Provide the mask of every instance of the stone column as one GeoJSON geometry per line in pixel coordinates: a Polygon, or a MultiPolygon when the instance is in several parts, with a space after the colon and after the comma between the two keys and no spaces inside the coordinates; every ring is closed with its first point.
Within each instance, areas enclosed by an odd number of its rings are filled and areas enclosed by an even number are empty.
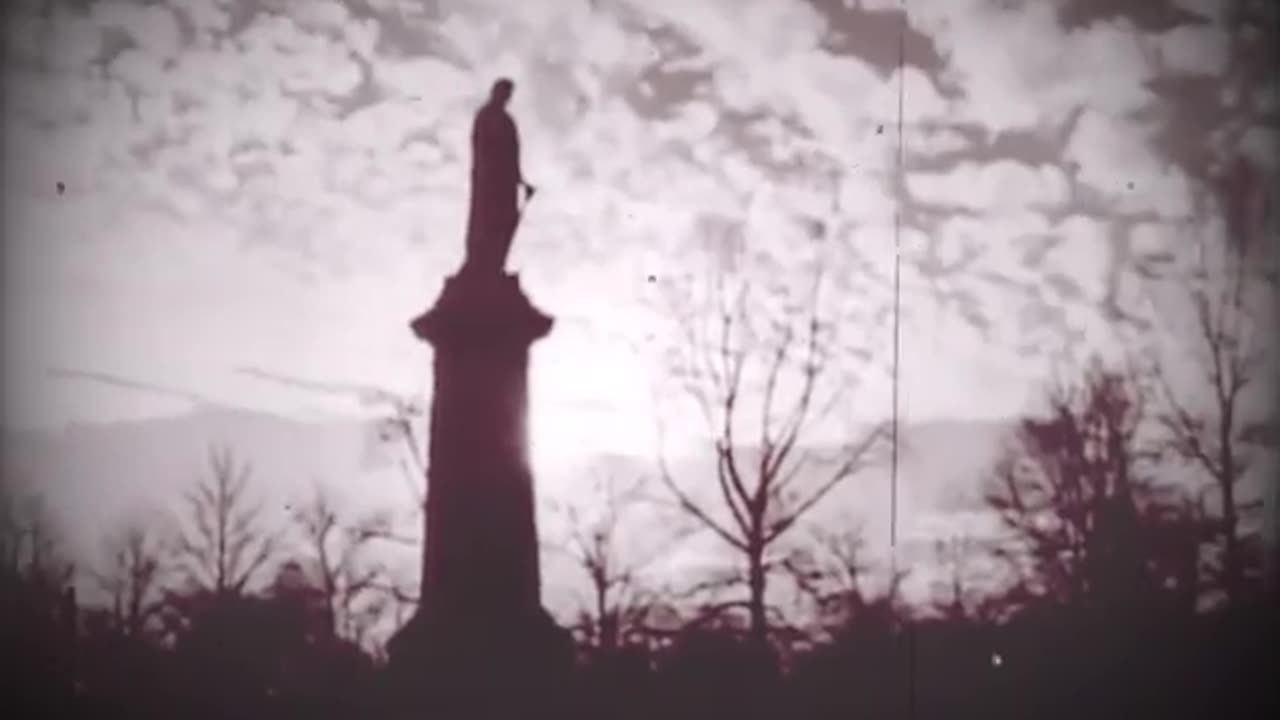
{"type": "Polygon", "coordinates": [[[416,699],[412,704],[452,705],[465,715],[498,700],[527,710],[540,694],[554,693],[573,655],[570,640],[542,609],[533,479],[529,464],[527,370],[530,345],[549,332],[554,321],[531,305],[513,275],[464,272],[448,279],[436,306],[412,322],[413,331],[434,348],[434,394],[432,401],[425,536],[419,609],[390,645],[392,673],[416,699]]]}

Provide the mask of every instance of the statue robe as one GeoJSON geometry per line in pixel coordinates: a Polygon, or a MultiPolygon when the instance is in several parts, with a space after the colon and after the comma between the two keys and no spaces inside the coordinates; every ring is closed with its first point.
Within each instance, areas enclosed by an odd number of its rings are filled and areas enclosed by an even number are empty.
{"type": "Polygon", "coordinates": [[[483,270],[501,273],[504,268],[518,219],[518,193],[521,180],[518,133],[514,121],[503,107],[489,102],[477,113],[472,130],[472,167],[470,208],[467,235],[467,265],[483,270]]]}

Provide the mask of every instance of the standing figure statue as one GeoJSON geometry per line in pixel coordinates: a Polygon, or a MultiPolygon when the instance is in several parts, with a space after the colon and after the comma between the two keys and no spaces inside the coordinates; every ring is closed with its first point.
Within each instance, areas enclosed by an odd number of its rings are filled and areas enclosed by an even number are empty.
{"type": "Polygon", "coordinates": [[[489,99],[476,114],[472,132],[472,159],[471,194],[464,269],[492,274],[502,274],[521,212],[517,198],[519,190],[524,189],[526,205],[534,192],[534,187],[525,181],[520,168],[518,132],[514,121],[505,109],[515,88],[512,81],[503,77],[494,83],[489,99]]]}

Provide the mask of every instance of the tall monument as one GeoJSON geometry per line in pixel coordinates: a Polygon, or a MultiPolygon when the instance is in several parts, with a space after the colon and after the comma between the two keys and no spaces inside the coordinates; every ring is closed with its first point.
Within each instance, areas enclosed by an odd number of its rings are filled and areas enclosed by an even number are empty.
{"type": "Polygon", "coordinates": [[[412,620],[390,641],[391,668],[403,700],[471,718],[510,703],[513,709],[530,710],[558,694],[573,654],[568,634],[556,626],[541,604],[533,480],[528,457],[528,362],[530,345],[549,332],[554,321],[534,307],[521,290],[516,276],[505,274],[505,261],[519,217],[517,194],[523,187],[526,203],[533,192],[520,173],[516,126],[504,109],[514,87],[501,79],[476,117],[473,133],[473,163],[466,258],[460,271],[448,279],[436,305],[410,323],[415,334],[435,349],[425,534],[419,606],[412,620]]]}

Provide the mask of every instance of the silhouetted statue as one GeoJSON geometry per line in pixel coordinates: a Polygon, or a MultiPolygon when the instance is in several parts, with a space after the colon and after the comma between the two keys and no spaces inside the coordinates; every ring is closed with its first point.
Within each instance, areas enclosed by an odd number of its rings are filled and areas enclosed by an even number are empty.
{"type": "Polygon", "coordinates": [[[572,636],[557,625],[542,605],[534,478],[529,458],[528,366],[531,345],[550,332],[554,320],[534,307],[521,289],[517,275],[504,273],[504,264],[521,210],[516,198],[523,187],[527,200],[534,190],[521,176],[516,126],[504,108],[512,93],[511,81],[495,82],[490,100],[476,115],[473,132],[473,164],[470,214],[463,271],[447,279],[435,304],[410,323],[415,335],[432,346],[434,384],[431,400],[428,474],[419,601],[413,616],[388,643],[388,680],[394,703],[422,718],[560,717],[575,663],[572,636]]]}
{"type": "Polygon", "coordinates": [[[477,113],[472,130],[472,164],[470,210],[467,233],[465,269],[497,274],[503,273],[515,230],[519,220],[518,191],[524,188],[526,204],[534,192],[534,187],[525,181],[520,169],[518,132],[514,121],[505,109],[515,88],[511,80],[503,78],[494,83],[489,99],[477,113]]]}

